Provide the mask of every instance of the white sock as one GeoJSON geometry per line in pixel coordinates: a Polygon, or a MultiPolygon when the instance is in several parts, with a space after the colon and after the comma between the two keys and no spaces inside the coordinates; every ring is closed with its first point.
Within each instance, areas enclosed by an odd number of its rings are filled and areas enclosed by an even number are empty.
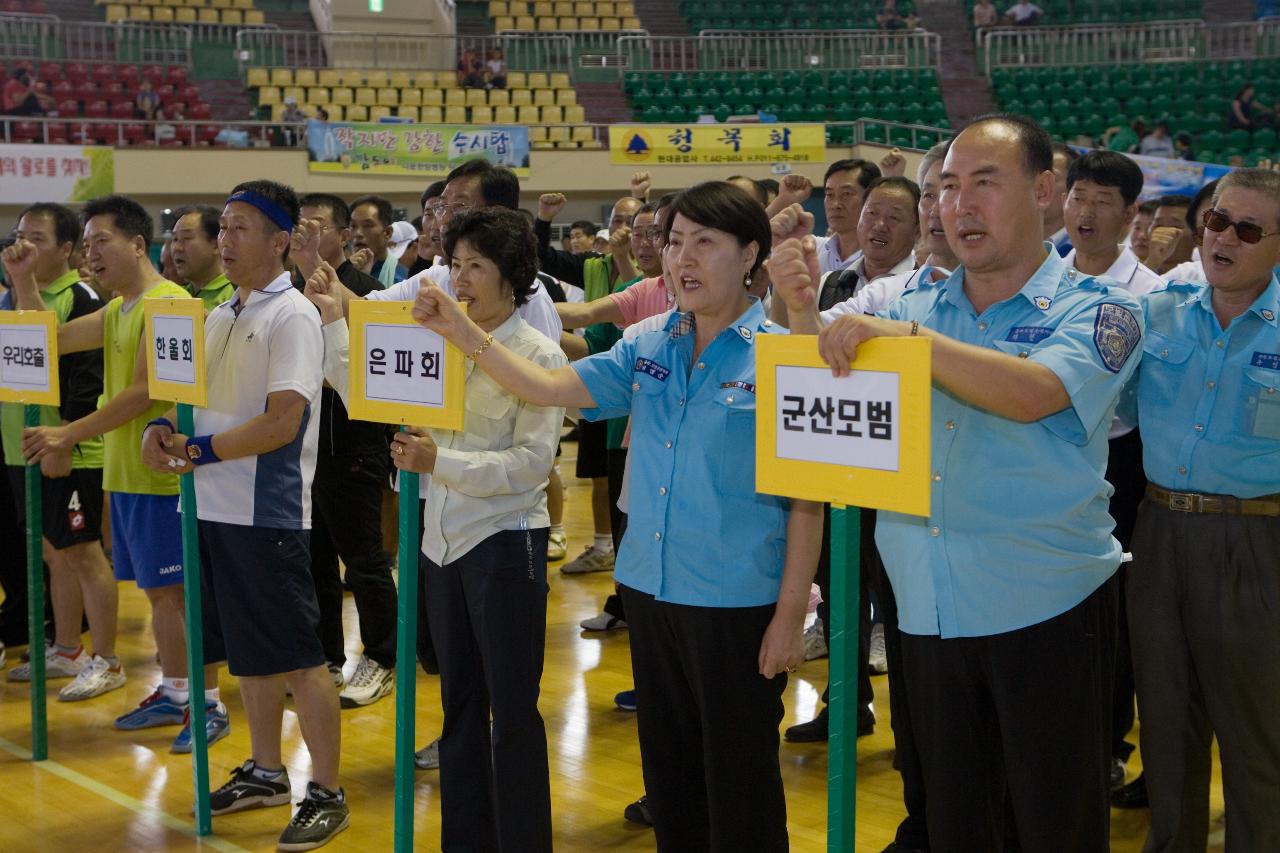
{"type": "Polygon", "coordinates": [[[162,678],[162,689],[165,695],[173,701],[179,704],[186,704],[189,700],[189,683],[187,679],[183,678],[162,678]]]}
{"type": "Polygon", "coordinates": [[[597,550],[606,553],[611,553],[613,550],[612,538],[610,534],[594,534],[593,547],[597,550]]]}
{"type": "Polygon", "coordinates": [[[549,534],[553,535],[559,534],[563,536],[565,532],[563,523],[559,523],[557,524],[551,524],[549,534]]]}
{"type": "Polygon", "coordinates": [[[220,702],[220,690],[216,686],[215,688],[205,690],[204,693],[206,706],[220,702]]]}

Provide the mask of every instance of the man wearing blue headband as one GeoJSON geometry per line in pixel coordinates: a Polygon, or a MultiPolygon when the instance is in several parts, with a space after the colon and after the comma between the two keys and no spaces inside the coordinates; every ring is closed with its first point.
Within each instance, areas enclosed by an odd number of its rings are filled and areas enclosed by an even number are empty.
{"type": "Polygon", "coordinates": [[[286,684],[291,689],[313,769],[305,799],[280,838],[280,850],[310,849],[325,843],[348,825],[348,810],[337,780],[340,742],[339,704],[317,634],[318,606],[310,571],[311,488],[316,462],[323,354],[319,317],[310,302],[293,287],[285,266],[300,204],[292,188],[261,179],[236,186],[222,211],[219,251],[226,273],[237,288],[234,297],[211,312],[206,323],[208,406],[195,409],[195,436],[177,435],[171,417],[156,419],[142,437],[142,459],[155,470],[195,471],[204,603],[204,642],[208,661],[224,661],[238,678],[251,732],[252,754],[211,797],[212,814],[288,803],[292,792],[281,754],[281,732],[286,684]]]}

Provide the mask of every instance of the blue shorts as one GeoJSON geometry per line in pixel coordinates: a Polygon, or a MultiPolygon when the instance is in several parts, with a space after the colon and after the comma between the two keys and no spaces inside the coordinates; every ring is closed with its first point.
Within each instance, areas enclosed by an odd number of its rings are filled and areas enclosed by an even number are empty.
{"type": "Polygon", "coordinates": [[[114,575],[117,580],[133,580],[142,590],[182,583],[183,578],[182,561],[181,516],[178,510],[178,496],[163,496],[112,492],[109,497],[114,575]]]}

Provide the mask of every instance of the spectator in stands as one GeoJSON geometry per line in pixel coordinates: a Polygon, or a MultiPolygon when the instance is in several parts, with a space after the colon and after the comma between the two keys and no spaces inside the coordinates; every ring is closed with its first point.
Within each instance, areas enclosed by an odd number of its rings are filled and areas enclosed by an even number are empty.
{"type": "Polygon", "coordinates": [[[1005,19],[1014,25],[1022,26],[1039,24],[1044,17],[1044,13],[1041,8],[1032,3],[1023,0],[1009,7],[1005,14],[1005,19]]]}
{"type": "Polygon", "coordinates": [[[876,17],[877,23],[880,28],[886,30],[897,30],[904,28],[904,22],[902,17],[897,8],[896,0],[884,0],[883,6],[876,17]]]}
{"type": "Polygon", "coordinates": [[[1149,234],[1158,202],[1151,200],[1140,204],[1136,215],[1130,227],[1128,235],[1129,246],[1137,258],[1144,263],[1150,249],[1149,234]]]}
{"type": "Polygon", "coordinates": [[[315,120],[322,122],[328,122],[330,118],[329,114],[323,106],[316,106],[315,120]]]}
{"type": "Polygon", "coordinates": [[[505,88],[507,81],[507,67],[505,62],[504,51],[500,48],[494,48],[489,51],[485,66],[485,89],[500,88],[505,88]]]}
{"type": "Polygon", "coordinates": [[[1175,158],[1190,161],[1196,161],[1196,155],[1193,146],[1193,141],[1191,135],[1184,132],[1180,132],[1174,137],[1175,153],[1175,158]]]}
{"type": "Polygon", "coordinates": [[[156,114],[161,106],[159,94],[154,89],[150,81],[144,78],[141,82],[135,98],[135,112],[138,118],[148,121],[155,120],[156,114]]]}
{"type": "Polygon", "coordinates": [[[922,24],[918,13],[915,9],[911,9],[905,19],[904,28],[908,31],[914,31],[922,28],[922,24]]]}
{"type": "Polygon", "coordinates": [[[1258,104],[1255,102],[1256,90],[1252,82],[1246,82],[1234,96],[1231,106],[1231,111],[1228,116],[1228,125],[1230,129],[1239,129],[1252,130],[1256,127],[1254,114],[1258,104]]]}
{"type": "Polygon", "coordinates": [[[307,114],[299,108],[296,98],[292,96],[289,96],[284,99],[284,104],[285,108],[281,116],[281,120],[288,124],[294,124],[306,122],[308,118],[307,114]]]}
{"type": "Polygon", "coordinates": [[[53,106],[52,99],[47,96],[42,98],[28,70],[24,68],[19,68],[14,71],[12,78],[5,85],[3,91],[3,113],[10,115],[19,115],[36,116],[43,115],[53,106]]]}
{"type": "Polygon", "coordinates": [[[478,88],[484,86],[484,64],[478,51],[474,49],[467,49],[463,53],[458,63],[457,70],[457,77],[459,86],[465,88],[478,88]]]}
{"type": "Polygon", "coordinates": [[[1139,151],[1140,155],[1170,159],[1174,158],[1176,154],[1172,138],[1170,137],[1168,123],[1160,120],[1149,134],[1142,139],[1139,151]]]}
{"type": "Polygon", "coordinates": [[[563,241],[565,250],[573,254],[580,254],[591,251],[596,230],[595,224],[587,220],[579,220],[572,223],[567,236],[563,241]]]}
{"type": "Polygon", "coordinates": [[[973,26],[977,29],[994,26],[997,24],[999,15],[997,9],[990,0],[981,0],[973,7],[973,26]]]}
{"type": "Polygon", "coordinates": [[[1138,118],[1129,125],[1119,125],[1108,127],[1103,136],[1101,142],[1103,146],[1110,150],[1122,153],[1135,153],[1141,142],[1142,132],[1145,128],[1144,123],[1138,118]]]}

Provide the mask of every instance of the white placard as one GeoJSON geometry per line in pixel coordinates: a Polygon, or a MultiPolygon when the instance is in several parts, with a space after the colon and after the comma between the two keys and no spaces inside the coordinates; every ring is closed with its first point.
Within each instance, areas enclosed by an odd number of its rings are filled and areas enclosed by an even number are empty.
{"type": "Polygon", "coordinates": [[[445,398],[444,367],[445,340],[437,334],[419,326],[375,323],[369,323],[365,325],[364,340],[366,371],[365,396],[371,400],[436,407],[443,407],[445,398]]]}
{"type": "Polygon", "coordinates": [[[779,365],[776,369],[777,408],[776,455],[780,458],[890,471],[899,471],[900,407],[900,374],[875,371],[854,370],[846,377],[834,378],[830,369],[779,365]]]}
{"type": "Polygon", "coordinates": [[[37,393],[48,393],[53,391],[48,358],[48,341],[47,328],[39,325],[0,324],[0,385],[15,391],[37,393]]]}
{"type": "Polygon", "coordinates": [[[196,347],[193,318],[183,316],[169,316],[156,314],[153,320],[156,374],[159,380],[194,386],[197,382],[195,353],[196,347]]]}

